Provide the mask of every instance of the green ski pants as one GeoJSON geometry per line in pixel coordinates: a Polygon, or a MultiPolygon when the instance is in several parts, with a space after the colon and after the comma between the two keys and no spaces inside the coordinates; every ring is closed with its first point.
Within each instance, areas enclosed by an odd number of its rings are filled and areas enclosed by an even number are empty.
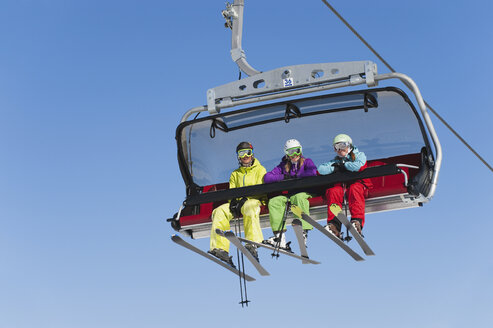
{"type": "MultiPolygon", "coordinates": [[[[286,196],[280,195],[270,199],[268,204],[270,223],[273,232],[277,232],[281,230],[282,222],[286,208],[287,198],[286,196]]],[[[308,199],[311,198],[311,195],[305,192],[300,192],[290,197],[290,203],[296,205],[301,208],[303,212],[309,215],[309,203],[308,199]]],[[[310,230],[314,228],[308,223],[300,218],[303,230],[310,230]]],[[[283,230],[286,231],[286,225],[283,230]]]]}

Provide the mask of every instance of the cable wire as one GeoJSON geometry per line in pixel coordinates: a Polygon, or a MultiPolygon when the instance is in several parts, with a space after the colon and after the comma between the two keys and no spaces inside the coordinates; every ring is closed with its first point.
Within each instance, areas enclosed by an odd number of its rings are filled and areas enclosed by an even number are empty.
{"type": "MultiPolygon", "coordinates": [[[[370,51],[392,72],[394,73],[396,72],[392,66],[362,37],[341,15],[337,12],[333,6],[329,4],[326,0],[321,0],[342,22],[357,36],[360,41],[365,44],[370,51]]],[[[493,172],[493,167],[488,163],[457,133],[437,112],[425,101],[425,105],[456,137],[488,168],[493,172]]]]}

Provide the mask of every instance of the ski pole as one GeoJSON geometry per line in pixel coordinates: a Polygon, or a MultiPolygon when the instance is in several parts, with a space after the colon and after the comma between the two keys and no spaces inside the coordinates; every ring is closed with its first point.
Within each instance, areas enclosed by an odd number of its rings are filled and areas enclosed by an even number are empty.
{"type": "Polygon", "coordinates": [[[279,236],[274,248],[274,252],[271,254],[273,258],[274,256],[278,258],[279,257],[279,253],[280,245],[284,231],[285,223],[287,218],[288,212],[290,208],[290,201],[288,196],[287,198],[284,215],[283,218],[281,225],[281,229],[279,231],[279,236]]]}
{"type": "MultiPolygon", "coordinates": [[[[243,308],[245,303],[248,308],[248,302],[251,302],[248,300],[247,293],[246,280],[245,276],[244,259],[243,254],[242,252],[240,257],[240,252],[237,247],[237,249],[238,267],[240,271],[240,292],[241,300],[240,304],[241,304],[243,308]],[[243,299],[243,291],[244,289],[245,299],[243,299]],[[243,281],[243,286],[242,283],[242,279],[243,281]]],[[[234,213],[233,216],[234,216],[235,224],[235,234],[240,237],[241,237],[241,233],[239,221],[239,216],[234,213]]]]}
{"type": "MultiPolygon", "coordinates": [[[[347,187],[346,183],[345,183],[342,184],[343,188],[343,204],[346,217],[347,217],[348,211],[347,189],[347,187]]],[[[349,233],[349,230],[347,226],[346,229],[346,237],[342,237],[344,241],[349,242],[352,238],[349,233]]],[[[341,224],[341,229],[342,227],[342,222],[341,224]]]]}

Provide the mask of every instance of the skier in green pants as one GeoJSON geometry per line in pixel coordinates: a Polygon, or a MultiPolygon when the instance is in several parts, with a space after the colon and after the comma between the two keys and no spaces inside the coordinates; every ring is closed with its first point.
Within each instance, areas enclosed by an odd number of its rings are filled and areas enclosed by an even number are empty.
{"type": "MultiPolygon", "coordinates": [[[[279,164],[271,171],[265,174],[264,179],[264,183],[269,183],[281,181],[287,179],[299,178],[317,175],[317,168],[311,159],[303,157],[302,152],[302,147],[299,141],[295,139],[291,139],[285,142],[284,151],[285,155],[279,164]]],[[[268,204],[270,221],[271,226],[274,236],[262,242],[273,246],[280,240],[280,247],[290,251],[289,242],[287,243],[285,238],[285,234],[280,232],[287,229],[282,227],[282,223],[286,208],[288,197],[284,195],[280,195],[270,199],[268,204]]],[[[305,192],[300,192],[289,197],[290,203],[299,206],[305,213],[309,214],[309,199],[311,195],[305,192]]],[[[306,246],[307,231],[314,228],[302,219],[303,234],[306,246]]]]}

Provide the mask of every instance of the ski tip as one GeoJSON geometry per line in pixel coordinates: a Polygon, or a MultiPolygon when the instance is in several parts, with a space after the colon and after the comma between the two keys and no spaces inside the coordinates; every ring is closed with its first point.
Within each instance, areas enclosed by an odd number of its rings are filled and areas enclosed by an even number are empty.
{"type": "Polygon", "coordinates": [[[291,205],[291,212],[297,216],[300,217],[302,216],[302,212],[301,208],[295,205],[291,205]]]}
{"type": "Polygon", "coordinates": [[[336,216],[341,212],[341,208],[336,204],[331,204],[330,207],[330,211],[336,216]]]}
{"type": "Polygon", "coordinates": [[[365,261],[365,258],[364,258],[360,255],[358,253],[352,252],[354,253],[349,255],[351,255],[351,258],[352,256],[354,260],[359,262],[364,261],[365,261]]]}

